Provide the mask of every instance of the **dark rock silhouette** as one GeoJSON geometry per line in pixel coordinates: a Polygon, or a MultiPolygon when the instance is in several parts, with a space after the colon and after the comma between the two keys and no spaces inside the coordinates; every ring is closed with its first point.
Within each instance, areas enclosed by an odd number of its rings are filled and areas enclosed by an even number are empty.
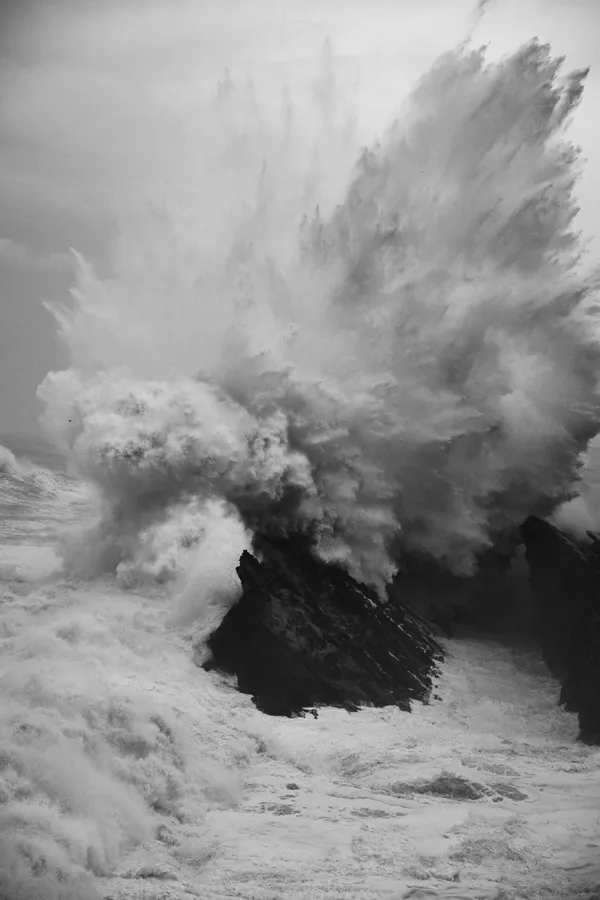
{"type": "Polygon", "coordinates": [[[509,534],[498,540],[495,546],[480,556],[477,570],[473,575],[461,577],[450,573],[441,565],[432,560],[403,556],[403,570],[393,579],[388,591],[390,598],[401,601],[431,624],[435,633],[439,633],[449,638],[458,636],[466,631],[491,632],[502,628],[506,620],[515,614],[514,588],[506,581],[521,536],[509,534]]]}
{"type": "Polygon", "coordinates": [[[212,657],[202,667],[237,675],[239,691],[252,694],[256,706],[266,714],[292,716],[304,714],[311,706],[336,706],[353,712],[363,705],[395,705],[408,711],[413,700],[428,701],[443,651],[423,619],[396,600],[383,606],[371,589],[358,583],[341,569],[316,560],[302,543],[296,540],[274,542],[258,540],[256,550],[262,561],[244,551],[237,569],[243,588],[243,595],[206,642],[212,657]]]}
{"type": "Polygon", "coordinates": [[[549,523],[532,516],[520,528],[526,551],[526,557],[530,567],[530,579],[537,610],[539,633],[545,662],[561,684],[560,702],[569,710],[578,714],[580,730],[579,739],[590,744],[600,744],[600,543],[595,535],[590,535],[592,544],[577,543],[549,523]]]}

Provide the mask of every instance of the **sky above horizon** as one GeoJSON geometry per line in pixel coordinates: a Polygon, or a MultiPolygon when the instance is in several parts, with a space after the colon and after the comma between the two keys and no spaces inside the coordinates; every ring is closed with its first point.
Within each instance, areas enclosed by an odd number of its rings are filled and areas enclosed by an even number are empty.
{"type": "Polygon", "coordinates": [[[554,54],[567,56],[565,69],[592,66],[584,97],[570,133],[587,160],[578,191],[581,208],[579,227],[593,239],[589,256],[600,259],[600,244],[594,236],[595,209],[600,200],[600,125],[594,112],[600,98],[600,51],[596,36],[600,28],[600,4],[595,0],[456,0],[373,0],[369,3],[333,0],[205,0],[21,0],[4,1],[0,13],[0,252],[0,433],[34,432],[41,408],[34,392],[48,371],[68,366],[67,355],[56,339],[56,326],[41,301],[67,302],[73,279],[72,246],[103,270],[115,221],[148,205],[160,205],[174,180],[183,190],[194,178],[194,148],[203,137],[199,101],[212,93],[225,67],[242,80],[251,72],[259,91],[269,91],[305,69],[309,78],[325,39],[330,39],[338,68],[368,140],[378,136],[414,83],[441,53],[457,45],[472,28],[474,44],[488,43],[491,56],[511,51],[533,36],[550,43],[554,54]]]}

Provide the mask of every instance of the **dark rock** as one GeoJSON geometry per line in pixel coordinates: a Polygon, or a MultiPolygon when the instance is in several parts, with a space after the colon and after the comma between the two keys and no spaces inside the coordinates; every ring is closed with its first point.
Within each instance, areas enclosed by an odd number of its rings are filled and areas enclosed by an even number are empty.
{"type": "Polygon", "coordinates": [[[537,610],[539,632],[544,660],[561,685],[560,701],[569,711],[578,713],[580,730],[579,738],[587,743],[600,745],[600,556],[597,541],[590,544],[577,543],[549,523],[531,516],[520,529],[526,549],[526,556],[530,569],[530,579],[537,610]]]}
{"type": "Polygon", "coordinates": [[[396,705],[408,712],[412,700],[429,701],[437,661],[443,659],[442,647],[434,640],[426,622],[399,602],[381,603],[374,592],[338,568],[314,559],[306,547],[293,540],[269,544],[263,540],[258,548],[263,561],[244,551],[237,569],[244,594],[206,641],[211,657],[203,667],[237,675],[239,691],[252,694],[256,706],[268,715],[301,715],[313,706],[336,706],[353,712],[362,705],[396,705]]]}
{"type": "Polygon", "coordinates": [[[449,772],[443,772],[438,776],[429,780],[424,780],[412,783],[397,782],[389,786],[389,792],[397,795],[414,794],[422,794],[455,800],[466,801],[479,800],[487,794],[485,786],[468,780],[462,777],[449,772]]]}
{"type": "Polygon", "coordinates": [[[522,599],[515,590],[515,563],[521,541],[519,534],[511,532],[497,536],[494,546],[481,554],[478,559],[476,571],[467,577],[450,573],[445,566],[430,559],[403,554],[402,569],[394,579],[388,590],[389,596],[404,603],[432,625],[434,632],[449,638],[476,632],[480,634],[506,630],[512,620],[521,616],[522,599]]]}
{"type": "Polygon", "coordinates": [[[503,798],[505,798],[520,802],[528,799],[527,795],[520,791],[516,786],[500,782],[491,784],[490,787],[494,790],[503,798]]]}

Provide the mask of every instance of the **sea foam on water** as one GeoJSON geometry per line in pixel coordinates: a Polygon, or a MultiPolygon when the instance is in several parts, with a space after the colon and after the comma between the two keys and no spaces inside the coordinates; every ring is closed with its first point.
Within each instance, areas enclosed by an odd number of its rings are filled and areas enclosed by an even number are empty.
{"type": "MultiPolygon", "coordinates": [[[[284,93],[276,115],[251,85],[240,88],[226,75],[205,115],[205,142],[197,148],[197,204],[132,216],[119,224],[110,271],[101,275],[80,254],[72,304],[53,311],[72,360],[70,369],[49,374],[40,388],[47,430],[90,488],[97,522],[84,530],[80,515],[62,549],[65,572],[42,584],[14,578],[5,591],[1,638],[5,656],[0,717],[0,892],[14,900],[97,897],[115,870],[137,882],[161,871],[149,864],[167,858],[195,884],[213,846],[203,823],[209,809],[235,806],[240,796],[240,772],[260,752],[288,753],[265,740],[240,695],[221,692],[195,667],[183,627],[205,635],[239,594],[234,566],[255,533],[307,533],[318,555],[382,590],[408,554],[418,553],[462,574],[472,571],[482,550],[532,512],[550,513],[574,491],[580,455],[599,426],[594,291],[580,272],[572,193],[578,157],[563,131],[581,93],[585,72],[562,76],[547,47],[532,43],[500,63],[488,65],[482,52],[464,49],[444,56],[416,88],[396,124],[364,152],[356,144],[357,131],[337,100],[334,64],[326,47],[308,108],[284,93]],[[129,871],[120,861],[150,840],[151,860],[129,871]]],[[[527,709],[519,728],[550,715],[527,709]]],[[[437,717],[427,734],[427,747],[439,740],[437,717]]],[[[555,709],[556,734],[571,734],[555,709]]]]}

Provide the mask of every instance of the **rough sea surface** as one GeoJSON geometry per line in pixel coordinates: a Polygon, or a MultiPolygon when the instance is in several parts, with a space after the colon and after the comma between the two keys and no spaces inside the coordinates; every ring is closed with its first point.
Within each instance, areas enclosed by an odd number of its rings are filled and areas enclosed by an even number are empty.
{"type": "Polygon", "coordinates": [[[27,464],[28,474],[1,473],[2,509],[0,640],[0,896],[9,900],[229,898],[268,900],[295,898],[452,898],[458,900],[557,898],[597,898],[600,881],[600,751],[577,743],[575,716],[557,709],[558,687],[539,660],[537,649],[494,637],[450,641],[435,701],[408,714],[393,708],[348,713],[323,709],[317,719],[274,719],[263,715],[230,683],[193,665],[192,629],[172,624],[173,599],[162,589],[123,589],[111,578],[82,581],[62,574],[52,544],[64,529],[76,528],[95,511],[89,489],[56,471],[27,464]]]}
{"type": "MultiPolygon", "coordinates": [[[[340,95],[335,59],[328,44],[312,73],[290,61],[291,90],[266,60],[256,84],[228,71],[211,95],[186,111],[202,124],[197,141],[161,124],[162,93],[146,92],[156,147],[134,140],[123,151],[141,202],[117,221],[109,253],[99,262],[76,253],[73,295],[50,309],[69,358],[65,371],[48,373],[39,389],[44,426],[62,460],[20,437],[0,452],[0,899],[5,900],[171,900],[188,897],[275,900],[442,898],[456,900],[598,900],[600,879],[600,751],[576,742],[576,719],[556,706],[559,692],[530,641],[488,634],[451,640],[432,705],[347,712],[330,710],[299,720],[267,718],[228,680],[195,665],[195,649],[240,595],[235,566],[254,533],[310,534],[315,555],[381,591],[414,552],[458,576],[474,571],[479,555],[533,514],[552,515],[573,531],[598,526],[598,476],[578,484],[583,453],[600,428],[598,280],[582,262],[574,191],[580,162],[567,130],[585,85],[585,70],[566,72],[547,46],[533,41],[498,63],[465,44],[446,55],[422,78],[388,129],[366,140],[340,95]]],[[[81,110],[81,135],[68,134],[58,158],[85,171],[82,134],[103,135],[94,107],[63,77],[65,105],[81,110]]],[[[48,94],[45,71],[34,70],[23,96],[33,120],[48,94]]],[[[110,124],[111,139],[136,110],[124,79],[110,124]]],[[[91,27],[68,49],[85,57],[91,27]]]]}

